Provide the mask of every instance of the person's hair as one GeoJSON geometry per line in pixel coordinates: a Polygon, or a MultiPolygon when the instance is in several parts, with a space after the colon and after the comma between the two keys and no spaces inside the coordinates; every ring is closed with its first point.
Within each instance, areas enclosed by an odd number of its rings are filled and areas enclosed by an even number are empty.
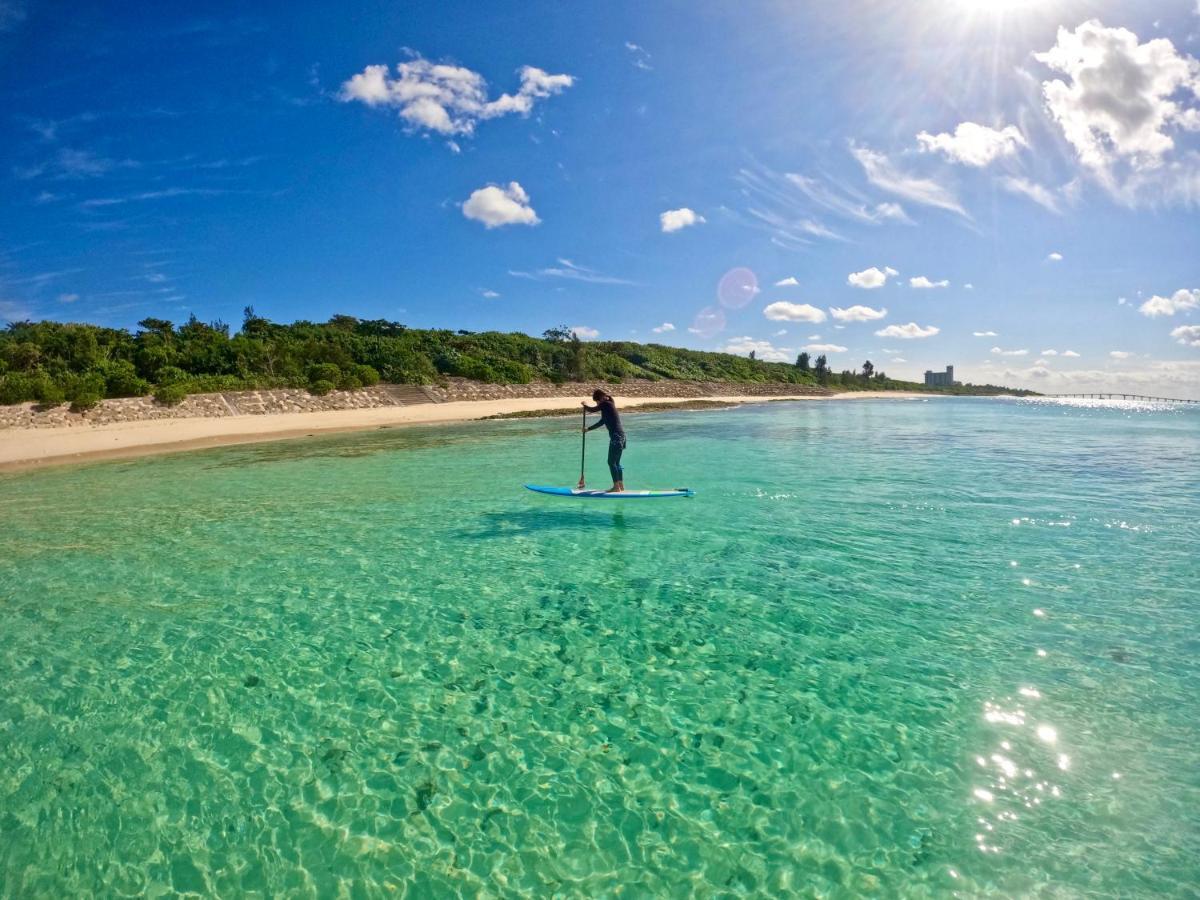
{"type": "Polygon", "coordinates": [[[605,400],[611,400],[613,399],[611,395],[600,389],[595,389],[592,394],[593,401],[598,402],[605,400]]]}

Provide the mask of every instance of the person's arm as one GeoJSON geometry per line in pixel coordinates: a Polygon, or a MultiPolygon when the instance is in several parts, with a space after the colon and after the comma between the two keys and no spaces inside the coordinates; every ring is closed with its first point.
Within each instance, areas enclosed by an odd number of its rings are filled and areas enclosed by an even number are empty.
{"type": "Polygon", "coordinates": [[[590,413],[596,413],[601,412],[601,407],[599,406],[592,407],[587,405],[586,402],[582,402],[581,404],[585,412],[590,413]]]}
{"type": "Polygon", "coordinates": [[[595,430],[601,427],[605,424],[603,419],[593,425],[586,428],[585,430],[588,431],[595,430]]]}

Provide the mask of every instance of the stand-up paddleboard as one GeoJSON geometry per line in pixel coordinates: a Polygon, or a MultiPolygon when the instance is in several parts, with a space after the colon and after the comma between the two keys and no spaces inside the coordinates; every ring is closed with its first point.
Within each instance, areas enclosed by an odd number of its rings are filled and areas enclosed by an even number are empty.
{"type": "Polygon", "coordinates": [[[694,497],[694,491],[689,488],[679,488],[671,490],[609,492],[597,490],[534,485],[526,484],[526,488],[535,492],[558,496],[586,499],[654,499],[684,497],[694,497]]]}

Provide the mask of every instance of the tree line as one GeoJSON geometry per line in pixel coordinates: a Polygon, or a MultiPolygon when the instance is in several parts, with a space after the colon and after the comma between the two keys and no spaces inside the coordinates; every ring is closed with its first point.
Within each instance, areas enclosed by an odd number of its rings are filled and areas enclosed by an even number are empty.
{"type": "Polygon", "coordinates": [[[181,326],[157,317],[143,319],[134,331],[77,323],[15,322],[0,331],[0,405],[32,401],[48,407],[69,401],[75,409],[87,409],[105,398],[153,395],[162,403],[177,403],[190,393],[290,387],[304,388],[316,394],[373,385],[378,382],[428,384],[448,375],[501,384],[578,381],[618,383],[626,379],[812,384],[846,388],[909,388],[917,386],[888,379],[868,362],[860,372],[833,373],[822,355],[811,366],[806,352],[794,364],[764,361],[730,354],[630,342],[582,341],[565,325],[549,329],[540,337],[514,333],[413,329],[396,322],[337,315],[323,323],[300,321],[288,324],[271,322],[248,307],[237,332],[221,321],[205,323],[193,316],[181,326]]]}

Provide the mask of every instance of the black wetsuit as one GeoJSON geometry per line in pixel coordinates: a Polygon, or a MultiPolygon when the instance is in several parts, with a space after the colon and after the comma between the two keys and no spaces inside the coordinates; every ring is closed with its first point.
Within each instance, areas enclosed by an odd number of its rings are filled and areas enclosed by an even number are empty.
{"type": "Polygon", "coordinates": [[[626,437],[615,402],[611,399],[599,401],[597,407],[585,407],[585,411],[593,413],[600,412],[601,421],[587,429],[591,431],[604,425],[608,429],[610,441],[607,460],[614,483],[623,482],[623,469],[620,463],[622,454],[626,446],[626,437]]]}

